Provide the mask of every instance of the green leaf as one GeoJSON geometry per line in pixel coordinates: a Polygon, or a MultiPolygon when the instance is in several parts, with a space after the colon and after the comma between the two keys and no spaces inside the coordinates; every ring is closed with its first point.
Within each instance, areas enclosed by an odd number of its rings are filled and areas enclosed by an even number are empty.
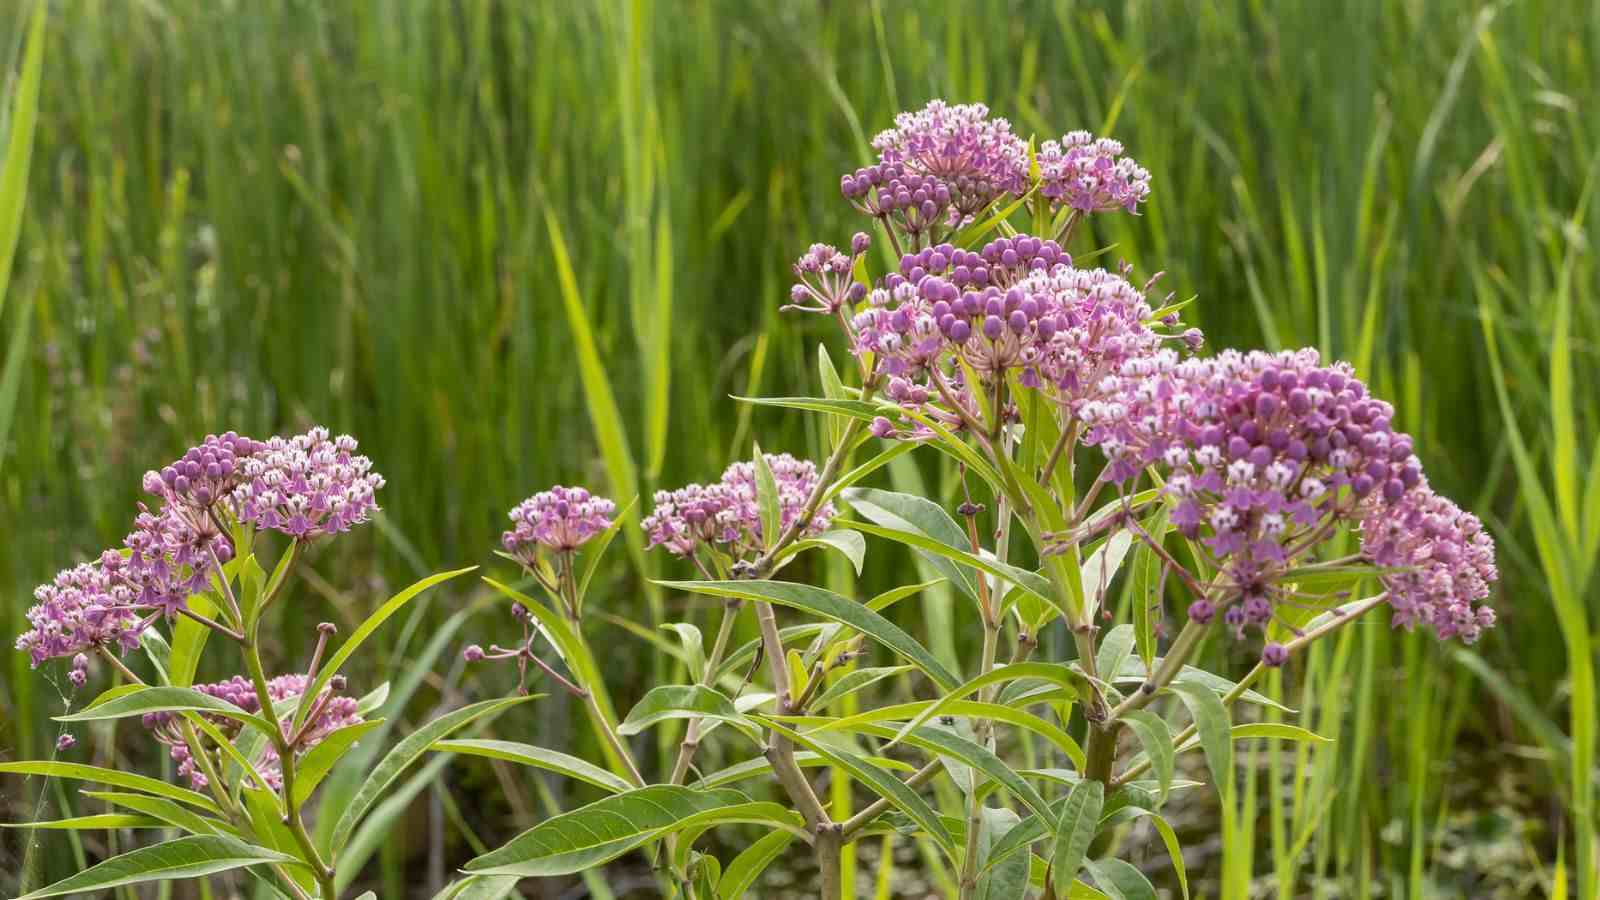
{"type": "MultiPolygon", "coordinates": [[[[597,347],[589,319],[572,266],[561,226],[552,205],[545,208],[545,220],[562,300],[572,338],[572,351],[576,359],[590,419],[605,465],[613,497],[635,497],[639,494],[637,469],[630,448],[622,416],[607,374],[606,366],[597,347]]],[[[642,542],[636,554],[642,564],[642,542]]]]}
{"type": "Polygon", "coordinates": [[[1305,743],[1322,744],[1333,743],[1333,739],[1322,736],[1302,727],[1280,723],[1261,722],[1236,725],[1231,727],[1231,736],[1236,740],[1255,738],[1271,738],[1305,743]]]}
{"type": "Polygon", "coordinates": [[[207,818],[170,799],[138,793],[84,790],[84,795],[154,818],[194,834],[217,834],[232,833],[234,829],[218,821],[207,818]]]}
{"type": "Polygon", "coordinates": [[[88,765],[45,761],[24,761],[22,762],[0,763],[0,774],[39,775],[49,777],[70,778],[132,789],[180,801],[216,813],[220,812],[211,799],[200,793],[145,776],[88,765]]]}
{"type": "Polygon", "coordinates": [[[1155,890],[1146,877],[1132,865],[1113,856],[1104,859],[1086,862],[1085,867],[1093,877],[1097,886],[1113,900],[1156,900],[1155,890]]]}
{"type": "Polygon", "coordinates": [[[811,731],[848,730],[858,725],[920,718],[933,705],[942,704],[941,711],[946,714],[1001,721],[1031,732],[1050,742],[1081,769],[1085,763],[1082,749],[1068,733],[1046,720],[1014,706],[963,700],[915,701],[914,702],[881,707],[844,718],[814,720],[810,718],[798,719],[813,727],[811,731]]]}
{"type": "Polygon", "coordinates": [[[1127,555],[1133,541],[1133,534],[1125,528],[1112,533],[1085,561],[1082,568],[1082,583],[1086,598],[1086,614],[1093,617],[1099,609],[1112,581],[1127,555]]]}
{"type": "Polygon", "coordinates": [[[641,733],[656,723],[677,719],[706,719],[728,723],[747,733],[751,730],[749,723],[728,698],[714,689],[700,685],[663,685],[651,689],[629,712],[617,729],[619,735],[630,736],[641,733]]]}
{"type": "Polygon", "coordinates": [[[698,814],[751,805],[741,792],[725,789],[702,791],[672,785],[654,785],[607,797],[587,806],[551,818],[512,839],[506,844],[465,864],[466,872],[533,877],[574,874],[603,864],[683,824],[698,814]]]}
{"type": "MultiPolygon", "coordinates": [[[[173,627],[173,638],[168,667],[168,676],[171,684],[178,687],[188,687],[192,686],[201,656],[212,629],[187,616],[179,616],[173,627]]],[[[210,618],[217,614],[217,606],[207,594],[190,595],[186,602],[188,608],[196,614],[210,618]]]]}
{"type": "Polygon", "coordinates": [[[960,678],[941,663],[925,648],[897,626],[864,606],[833,592],[811,586],[787,582],[734,580],[723,581],[658,582],[662,587],[717,596],[759,601],[794,607],[848,626],[878,641],[915,664],[942,687],[951,688],[960,683],[960,678]]]}
{"type": "MultiPolygon", "coordinates": [[[[853,488],[843,492],[842,496],[855,512],[881,527],[906,535],[915,535],[932,542],[947,551],[956,551],[965,556],[960,561],[972,566],[969,540],[965,532],[943,508],[923,497],[869,488],[853,488]]],[[[979,598],[977,585],[970,571],[946,554],[931,550],[930,546],[914,544],[901,540],[914,548],[946,580],[973,600],[979,598]]],[[[902,538],[892,535],[885,535],[897,540],[902,538]]]]}
{"type": "Polygon", "coordinates": [[[297,807],[304,804],[326,776],[360,738],[383,725],[383,718],[355,723],[338,729],[329,734],[297,760],[293,796],[290,802],[297,807]]]}
{"type": "Polygon", "coordinates": [[[119,696],[93,707],[86,708],[76,713],[55,717],[58,722],[96,721],[140,716],[148,713],[194,711],[233,719],[270,733],[276,726],[260,715],[250,713],[233,704],[189,688],[165,686],[153,686],[119,696]]]}
{"type": "Polygon", "coordinates": [[[845,529],[836,529],[825,532],[814,537],[802,539],[791,544],[780,554],[780,559],[788,559],[806,550],[824,548],[837,550],[851,562],[855,572],[859,577],[863,569],[866,546],[864,538],[857,531],[845,529]]]}
{"type": "MultiPolygon", "coordinates": [[[[247,787],[240,792],[240,799],[248,817],[254,840],[267,849],[298,858],[301,854],[296,840],[287,823],[277,794],[269,790],[247,787]]],[[[309,860],[302,859],[303,866],[290,870],[287,876],[309,893],[314,894],[315,879],[309,868],[309,860]]]]}
{"type": "Polygon", "coordinates": [[[52,830],[97,830],[163,828],[171,827],[168,822],[146,816],[123,814],[96,814],[53,820],[30,822],[0,822],[0,828],[22,828],[52,830]]]}
{"type": "Polygon", "coordinates": [[[853,777],[883,797],[914,821],[952,858],[956,852],[954,841],[938,816],[925,800],[897,777],[852,753],[823,745],[806,735],[797,732],[770,718],[757,716],[761,721],[774,731],[826,759],[836,767],[844,769],[853,777]]]}
{"type": "MultiPolygon", "coordinates": [[[[475,570],[476,565],[431,575],[414,583],[393,596],[367,617],[322,667],[313,683],[306,691],[306,697],[317,698],[339,670],[371,635],[389,618],[422,593],[435,585],[475,570]]],[[[302,725],[311,704],[302,704],[297,710],[293,726],[297,729],[302,725]]]]}
{"type": "MultiPolygon", "coordinates": [[[[1023,900],[1028,886],[1030,862],[1030,854],[1010,854],[1008,859],[998,861],[995,866],[986,868],[979,877],[974,900],[1023,900]]],[[[981,811],[981,821],[979,843],[980,859],[987,861],[995,844],[1020,824],[1018,815],[1009,809],[984,807],[981,811]]]]}
{"type": "Polygon", "coordinates": [[[774,546],[780,535],[781,523],[781,511],[777,485],[769,464],[758,443],[754,447],[752,460],[757,499],[757,505],[762,530],[761,541],[763,548],[769,550],[774,546]]]}
{"type": "Polygon", "coordinates": [[[1178,694],[1189,710],[1195,722],[1205,756],[1218,790],[1226,803],[1231,794],[1232,782],[1232,744],[1229,714],[1218,695],[1210,689],[1197,683],[1175,680],[1168,689],[1178,694]]]}
{"type": "MultiPolygon", "coordinates": [[[[1138,549],[1134,552],[1127,592],[1128,601],[1132,609],[1135,643],[1139,656],[1149,669],[1157,651],[1155,624],[1160,619],[1162,608],[1163,560],[1151,546],[1141,541],[1138,549]]],[[[1162,541],[1167,532],[1170,507],[1162,502],[1142,526],[1156,542],[1162,541]]],[[[1118,671],[1101,668],[1101,673],[1118,671]]]]}
{"type": "Polygon", "coordinates": [[[715,896],[729,900],[742,897],[766,868],[782,854],[794,840],[794,836],[787,831],[775,830],[752,843],[736,856],[725,869],[718,883],[715,896]]]}
{"type": "MultiPolygon", "coordinates": [[[[9,117],[9,132],[0,170],[0,310],[6,296],[27,197],[27,186],[37,120],[45,43],[45,28],[49,3],[41,1],[34,4],[25,53],[15,91],[15,101],[9,117]]],[[[0,426],[0,441],[4,438],[10,424],[9,415],[0,426]]],[[[8,365],[20,348],[12,347],[8,365]]]]}
{"type": "Polygon", "coordinates": [[[265,863],[300,865],[295,858],[228,837],[205,835],[183,837],[134,850],[100,863],[47,887],[22,896],[17,900],[26,900],[105,890],[119,886],[183,878],[194,878],[265,863]]]}
{"type": "Polygon", "coordinates": [[[433,900],[500,900],[512,891],[520,879],[515,876],[473,876],[451,884],[434,896],[433,900]]]}
{"type": "Polygon", "coordinates": [[[1051,879],[1057,885],[1069,884],[1083,864],[1085,855],[1097,829],[1104,797],[1102,782],[1086,778],[1073,787],[1062,807],[1055,831],[1055,841],[1051,855],[1051,879]]]}
{"type": "MultiPolygon", "coordinates": [[[[661,624],[660,629],[673,631],[678,637],[682,648],[682,658],[691,678],[700,678],[704,673],[706,664],[703,635],[699,628],[689,623],[674,622],[661,624]]],[[[634,624],[624,619],[618,624],[625,623],[624,627],[634,624]]]]}
{"type": "Polygon", "coordinates": [[[844,491],[874,472],[915,449],[916,442],[894,441],[891,446],[839,476],[824,493],[823,502],[829,502],[835,499],[844,491]]]}
{"type": "MultiPolygon", "coordinates": [[[[931,562],[936,557],[981,571],[998,579],[1016,584],[1031,594],[1047,601],[1055,595],[1048,580],[1034,572],[1004,563],[987,555],[975,554],[963,549],[948,546],[934,539],[915,532],[850,520],[835,520],[838,525],[899,542],[915,549],[931,562]]],[[[940,571],[948,577],[948,572],[940,571]]]]}
{"type": "Polygon", "coordinates": [[[1110,681],[1110,674],[1120,671],[1123,663],[1134,649],[1135,635],[1133,626],[1129,624],[1120,624],[1106,634],[1096,655],[1096,670],[1105,679],[1110,681]]]}
{"type": "MultiPolygon", "coordinates": [[[[954,758],[986,775],[1019,799],[1036,814],[1047,817],[1051,811],[1043,798],[1012,769],[986,748],[948,729],[932,727],[920,727],[904,736],[904,741],[934,753],[954,758]]],[[[859,730],[886,737],[893,733],[886,729],[869,726],[855,726],[850,730],[859,730]]]]}
{"type": "Polygon", "coordinates": [[[343,848],[360,820],[414,761],[426,752],[431,744],[475,720],[488,715],[493,715],[536,696],[532,695],[483,701],[451,711],[426,724],[396,744],[372,772],[343,810],[332,836],[331,847],[335,853],[343,848]]]}
{"type": "Polygon", "coordinates": [[[464,754],[502,760],[554,772],[601,788],[611,793],[619,793],[632,789],[630,783],[607,770],[580,758],[556,751],[523,743],[497,740],[457,739],[436,741],[429,749],[437,751],[464,754]]]}
{"type": "Polygon", "coordinates": [[[916,667],[908,665],[885,667],[869,667],[855,669],[840,677],[822,691],[811,703],[811,707],[817,709],[825,709],[829,704],[865,688],[883,679],[904,673],[916,667]]]}
{"type": "MultiPolygon", "coordinates": [[[[825,343],[819,343],[817,348],[819,378],[824,397],[831,400],[848,399],[848,393],[831,359],[825,343]]],[[[837,446],[842,438],[844,426],[838,417],[830,416],[826,419],[828,446],[837,446]]]]}
{"type": "Polygon", "coordinates": [[[1125,721],[1138,738],[1151,762],[1151,768],[1159,784],[1159,803],[1164,803],[1169,792],[1175,771],[1175,753],[1170,729],[1162,718],[1149,710],[1131,710],[1126,714],[1125,721]]]}
{"type": "Polygon", "coordinates": [[[734,400],[755,405],[803,410],[830,414],[869,422],[881,414],[882,407],[875,402],[846,399],[826,399],[801,397],[754,398],[750,397],[732,396],[734,400]]]}
{"type": "Polygon", "coordinates": [[[1082,697],[1092,690],[1086,677],[1080,673],[1062,664],[1040,662],[1025,662],[1009,665],[999,666],[952,689],[902,728],[899,734],[904,735],[945,710],[952,704],[991,685],[1023,678],[1041,679],[1058,685],[1082,697]]]}

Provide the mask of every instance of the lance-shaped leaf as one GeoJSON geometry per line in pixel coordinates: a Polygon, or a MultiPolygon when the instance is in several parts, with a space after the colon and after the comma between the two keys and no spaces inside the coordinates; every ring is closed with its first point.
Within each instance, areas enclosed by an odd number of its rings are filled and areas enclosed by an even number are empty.
{"type": "Polygon", "coordinates": [[[297,806],[303,804],[332,769],[361,737],[382,726],[383,718],[345,726],[330,733],[297,761],[292,803],[297,806]]]}
{"type": "Polygon", "coordinates": [[[663,587],[718,596],[760,601],[798,608],[830,620],[844,624],[870,637],[914,663],[943,688],[950,689],[960,684],[960,678],[902,629],[867,607],[831,591],[798,583],[755,580],[748,580],[714,581],[660,582],[663,587]]]}
{"type": "Polygon", "coordinates": [[[793,835],[785,831],[775,830],[752,843],[728,864],[718,882],[716,896],[723,898],[736,898],[745,896],[746,892],[766,868],[783,853],[794,839],[793,835]]]}
{"type": "Polygon", "coordinates": [[[824,745],[769,718],[758,717],[775,732],[808,749],[842,769],[877,793],[914,821],[952,858],[957,850],[952,837],[937,814],[923,798],[898,778],[853,753],[824,745]]]}
{"type": "Polygon", "coordinates": [[[779,554],[779,561],[787,560],[806,550],[822,548],[835,550],[843,554],[851,563],[855,573],[859,576],[863,570],[866,548],[865,540],[858,531],[845,529],[830,530],[811,538],[806,538],[792,543],[779,554]]]}
{"type": "Polygon", "coordinates": [[[449,885],[434,896],[433,900],[499,900],[509,894],[520,879],[515,876],[472,876],[449,885]]]}
{"type": "Polygon", "coordinates": [[[1085,699],[1093,689],[1087,678],[1081,673],[1061,664],[1037,662],[1024,662],[995,668],[951,690],[904,726],[901,730],[901,736],[939,714],[951,704],[975,693],[987,686],[1023,678],[1031,678],[1049,681],[1085,699]]]}
{"type": "Polygon", "coordinates": [[[1168,689],[1178,694],[1188,708],[1195,723],[1207,763],[1211,771],[1218,791],[1226,801],[1230,797],[1233,779],[1232,764],[1232,740],[1229,714],[1216,693],[1206,686],[1180,679],[1173,682],[1168,689]]]}
{"type": "Polygon", "coordinates": [[[1169,792],[1175,771],[1175,756],[1170,729],[1161,717],[1146,709],[1129,711],[1124,718],[1139,740],[1151,762],[1151,768],[1159,784],[1159,803],[1164,803],[1169,792]]]}
{"type": "Polygon", "coordinates": [[[124,694],[78,712],[56,717],[59,722],[93,721],[140,716],[149,713],[195,711],[237,720],[268,733],[277,726],[260,715],[250,713],[231,703],[189,688],[164,686],[153,686],[124,694]]]}
{"type": "MultiPolygon", "coordinates": [[[[1029,880],[1030,856],[1026,854],[1012,854],[1009,859],[999,862],[996,866],[980,874],[976,887],[975,900],[1024,900],[1029,880]]],[[[1008,809],[984,807],[981,811],[981,827],[979,839],[980,859],[987,859],[995,843],[1020,824],[1017,814],[1008,809]]]]}
{"type": "Polygon", "coordinates": [[[142,775],[82,764],[42,761],[26,761],[24,762],[0,763],[0,774],[38,775],[82,780],[135,790],[180,801],[213,813],[220,813],[211,799],[200,793],[142,775]]]}
{"type": "Polygon", "coordinates": [[[908,494],[865,488],[853,488],[843,492],[843,497],[857,514],[889,532],[885,536],[909,545],[954,586],[975,601],[978,597],[978,587],[970,568],[970,542],[965,531],[942,507],[924,498],[908,494]],[[951,551],[962,555],[953,558],[947,553],[951,551]]]}
{"type": "Polygon", "coordinates": [[[219,821],[202,816],[187,807],[168,799],[140,793],[84,790],[83,795],[154,818],[194,834],[237,834],[232,827],[219,821]]]}
{"type": "Polygon", "coordinates": [[[728,789],[701,791],[670,785],[654,785],[611,796],[584,807],[554,817],[522,833],[503,846],[468,862],[464,870],[478,874],[532,877],[572,874],[603,864],[663,834],[708,813],[750,814],[752,806],[763,807],[757,813],[799,818],[775,804],[751,804],[742,793],[728,789]]]}
{"type": "Polygon", "coordinates": [[[793,409],[818,412],[870,422],[880,414],[880,405],[874,402],[848,399],[832,399],[801,397],[787,397],[757,398],[734,396],[734,400],[755,405],[793,409]]]}
{"type": "Polygon", "coordinates": [[[1102,892],[1114,900],[1156,900],[1155,890],[1148,880],[1137,868],[1122,860],[1112,857],[1086,862],[1085,866],[1102,892]]]}
{"type": "Polygon", "coordinates": [[[728,723],[748,734],[752,732],[749,722],[726,696],[711,688],[699,685],[662,685],[651,689],[628,714],[617,730],[622,736],[631,736],[642,732],[657,723],[675,719],[706,719],[728,723]]]}
{"type": "Polygon", "coordinates": [[[0,822],[0,828],[20,828],[54,830],[93,830],[170,828],[170,824],[160,819],[147,816],[115,813],[111,814],[99,814],[33,822],[0,822]]]}
{"type": "MultiPolygon", "coordinates": [[[[419,580],[393,596],[367,617],[322,667],[313,683],[307,690],[305,696],[312,698],[318,697],[342,666],[381,625],[417,596],[435,585],[475,570],[476,565],[464,568],[435,574],[419,580]]],[[[297,710],[293,725],[297,729],[302,725],[311,704],[303,704],[297,710]]]]}
{"type": "Polygon", "coordinates": [[[1069,884],[1083,864],[1085,855],[1097,829],[1104,797],[1102,782],[1086,779],[1074,786],[1063,805],[1056,829],[1050,864],[1051,880],[1058,885],[1069,884]]]}
{"type": "Polygon", "coordinates": [[[920,717],[930,707],[941,702],[943,714],[1000,721],[1031,732],[1050,742],[1081,769],[1085,761],[1083,749],[1068,733],[1049,721],[1019,708],[967,700],[949,701],[918,701],[875,708],[862,713],[837,719],[799,718],[785,717],[784,721],[794,721],[810,727],[813,732],[851,729],[859,725],[902,721],[920,717]]]}
{"type": "Polygon", "coordinates": [[[861,690],[883,679],[905,673],[915,667],[908,665],[884,667],[869,667],[852,670],[835,681],[813,700],[810,705],[816,709],[825,709],[829,704],[861,690]]]}
{"type": "Polygon", "coordinates": [[[506,761],[554,772],[601,788],[611,793],[625,792],[633,788],[630,783],[609,771],[580,758],[545,748],[523,743],[497,740],[459,739],[437,741],[429,748],[435,751],[465,754],[506,761]]]}
{"type": "Polygon", "coordinates": [[[345,845],[361,819],[401,776],[405,769],[425,752],[431,744],[475,720],[496,713],[538,695],[484,701],[454,710],[431,721],[396,744],[372,772],[346,806],[333,832],[331,846],[335,853],[345,845]]]}
{"type": "Polygon", "coordinates": [[[120,886],[183,878],[194,878],[245,867],[264,864],[304,865],[293,857],[227,837],[204,835],[183,837],[138,849],[104,861],[56,883],[17,898],[24,900],[103,891],[120,886]]]}

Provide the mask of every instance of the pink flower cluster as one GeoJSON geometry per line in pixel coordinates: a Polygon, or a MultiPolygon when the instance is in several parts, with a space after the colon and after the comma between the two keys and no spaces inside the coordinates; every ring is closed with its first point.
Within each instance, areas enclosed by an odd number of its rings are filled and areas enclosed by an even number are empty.
{"type": "Polygon", "coordinates": [[[988,108],[982,104],[950,105],[941,100],[932,100],[921,110],[897,114],[894,128],[883,131],[871,141],[884,164],[901,164],[913,172],[936,178],[950,193],[955,211],[962,217],[974,215],[1002,193],[1021,194],[1026,190],[1029,157],[1026,143],[1014,134],[1004,118],[990,118],[988,108]]]}
{"type": "Polygon", "coordinates": [[[35,591],[36,605],[26,613],[32,627],[17,638],[17,649],[28,652],[33,665],[94,650],[135,648],[144,629],[160,616],[173,617],[191,595],[207,590],[217,566],[233,558],[235,549],[226,528],[231,518],[303,539],[342,531],[364,521],[376,507],[374,492],[384,484],[366,457],[355,455],[356,441],[346,435],[330,440],[327,429],[315,428],[303,435],[260,442],[231,432],[210,436],[170,465],[144,475],[143,487],[163,502],[155,511],[142,505],[121,550],[106,550],[97,562],[69,568],[35,591]]]}
{"type": "Polygon", "coordinates": [[[1074,131],[1063,136],[1060,141],[1047,141],[1040,146],[1037,158],[1040,176],[1039,193],[1058,206],[1064,206],[1082,213],[1094,213],[1121,209],[1135,214],[1150,194],[1150,173],[1129,157],[1123,156],[1123,144],[1110,138],[1096,138],[1087,131],[1074,131]]]}
{"type": "Polygon", "coordinates": [[[782,308],[797,310],[834,314],[859,302],[866,294],[865,286],[854,278],[854,271],[858,261],[870,247],[870,238],[865,232],[859,232],[852,237],[850,254],[846,254],[827,244],[813,244],[792,268],[798,280],[791,290],[791,303],[782,308]]]}
{"type": "Polygon", "coordinates": [[[581,487],[554,486],[525,500],[509,512],[514,527],[502,534],[502,544],[507,552],[526,565],[533,565],[540,548],[558,552],[570,552],[610,527],[616,506],[611,500],[593,495],[581,487]]]}
{"type": "MultiPolygon", "coordinates": [[[[328,687],[313,701],[301,731],[294,739],[295,754],[303,754],[338,729],[361,721],[357,700],[328,687]]],[[[188,779],[195,789],[204,789],[209,782],[192,757],[190,748],[178,726],[178,717],[174,713],[158,712],[144,715],[142,721],[159,742],[168,745],[170,757],[178,764],[177,774],[188,779]]],[[[194,690],[230,704],[248,713],[261,713],[261,704],[252,682],[242,676],[236,675],[226,681],[195,685],[194,690]]],[[[309,680],[305,674],[288,674],[267,681],[268,694],[275,706],[304,692],[309,680]]],[[[282,762],[274,747],[266,746],[250,761],[274,789],[282,788],[282,762]]],[[[231,739],[239,733],[243,723],[226,717],[206,714],[206,718],[231,739]]],[[[293,706],[281,716],[280,727],[287,732],[292,726],[293,706]]],[[[333,680],[342,685],[342,676],[333,680]]]]}
{"type": "Polygon", "coordinates": [[[254,455],[243,460],[243,481],[233,492],[239,520],[305,540],[342,532],[367,521],[370,514],[378,509],[374,494],[385,485],[383,477],[372,470],[370,458],[356,454],[357,440],[345,434],[332,439],[327,428],[317,427],[291,438],[273,437],[254,455]]]}
{"type": "Polygon", "coordinates": [[[1470,644],[1496,622],[1492,608],[1479,605],[1489,596],[1491,583],[1498,579],[1493,542],[1477,518],[1424,485],[1393,504],[1371,504],[1361,526],[1363,554],[1375,564],[1388,570],[1380,577],[1388,591],[1394,626],[1412,628],[1418,623],[1432,628],[1440,639],[1458,637],[1470,644]]]}
{"type": "MultiPolygon", "coordinates": [[[[736,559],[758,552],[765,546],[754,464],[746,460],[729,466],[716,484],[691,484],[673,491],[658,491],[654,497],[655,507],[642,523],[651,547],[662,546],[678,556],[691,556],[702,546],[718,545],[736,559]]],[[[782,529],[788,529],[799,519],[818,479],[815,463],[785,454],[764,454],[764,458],[773,475],[777,489],[782,529]]],[[[837,512],[831,503],[822,505],[804,526],[803,535],[815,535],[825,530],[837,512]]]]}

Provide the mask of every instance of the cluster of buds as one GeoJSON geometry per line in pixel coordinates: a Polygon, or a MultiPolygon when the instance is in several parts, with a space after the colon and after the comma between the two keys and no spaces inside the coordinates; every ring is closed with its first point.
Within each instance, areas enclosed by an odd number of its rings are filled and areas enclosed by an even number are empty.
{"type": "Polygon", "coordinates": [[[849,255],[827,244],[815,244],[792,266],[798,281],[791,289],[791,303],[782,309],[818,312],[836,316],[842,310],[853,308],[866,295],[866,286],[855,279],[854,273],[857,263],[870,247],[871,241],[867,234],[858,232],[852,239],[849,255]]]}
{"type": "MultiPolygon", "coordinates": [[[[662,546],[678,556],[692,557],[699,548],[716,547],[736,561],[757,553],[766,545],[765,536],[759,506],[759,495],[753,462],[744,461],[728,466],[717,483],[708,485],[692,484],[673,491],[658,491],[654,497],[655,507],[642,523],[651,547],[662,546]]],[[[781,531],[795,526],[819,480],[815,463],[786,454],[763,454],[777,488],[781,531]]],[[[823,532],[836,513],[833,504],[822,504],[800,528],[803,535],[813,535],[823,532]]]]}

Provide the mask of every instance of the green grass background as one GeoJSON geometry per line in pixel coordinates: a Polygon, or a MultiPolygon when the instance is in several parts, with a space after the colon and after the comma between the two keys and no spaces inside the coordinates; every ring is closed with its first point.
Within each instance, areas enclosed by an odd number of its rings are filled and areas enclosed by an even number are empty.
{"type": "MultiPolygon", "coordinates": [[[[214,429],[263,434],[319,422],[355,434],[389,480],[383,522],[316,555],[283,620],[282,657],[294,659],[314,621],[356,622],[378,596],[425,570],[491,560],[505,508],[550,482],[584,483],[621,497],[714,476],[756,436],[767,450],[815,451],[816,422],[736,405],[728,395],[813,393],[816,344],[843,351],[825,323],[781,314],[789,262],[814,240],[841,242],[862,225],[836,193],[839,173],[862,163],[871,134],[928,97],[982,101],[1040,140],[1080,127],[1118,137],[1153,174],[1154,196],[1141,218],[1104,217],[1074,250],[1106,245],[1186,298],[1213,346],[1312,346],[1349,361],[1396,406],[1436,485],[1485,517],[1501,544],[1500,627],[1470,651],[1390,632],[1374,620],[1293,666],[1277,689],[1336,744],[1329,750],[1247,749],[1249,814],[1224,819],[1220,851],[1196,858],[1213,896],[1444,896],[1583,896],[1594,889],[1595,558],[1600,539],[1598,182],[1600,165],[1600,5],[1582,2],[925,3],[708,0],[569,2],[61,1],[53,1],[26,212],[1,325],[10,442],[0,449],[0,632],[17,633],[33,586],[125,533],[142,474],[214,429]],[[586,372],[574,335],[586,329],[598,353],[586,372]]],[[[14,653],[0,661],[0,757],[47,755],[58,692],[14,653]]],[[[620,615],[682,617],[681,600],[644,591],[619,542],[606,605],[620,615]]],[[[406,661],[473,593],[444,592],[383,649],[406,661]]],[[[617,700],[626,706],[667,664],[641,641],[618,664],[617,700]]],[[[412,827],[383,842],[384,869],[422,865],[439,838],[412,827]]],[[[412,704],[419,717],[461,683],[450,646],[412,704]]],[[[27,2],[0,7],[0,62],[20,61],[27,2]]],[[[945,653],[977,641],[958,610],[927,611],[945,653]]],[[[868,587],[914,578],[903,558],[875,548],[868,587]]],[[[22,816],[36,798],[5,782],[0,811],[22,816]]],[[[932,462],[897,473],[951,489],[932,462]]],[[[504,620],[483,615],[461,632],[482,641],[504,620]]],[[[496,841],[510,824],[476,821],[496,841]]],[[[1244,662],[1217,646],[1217,665],[1244,662]]]]}

